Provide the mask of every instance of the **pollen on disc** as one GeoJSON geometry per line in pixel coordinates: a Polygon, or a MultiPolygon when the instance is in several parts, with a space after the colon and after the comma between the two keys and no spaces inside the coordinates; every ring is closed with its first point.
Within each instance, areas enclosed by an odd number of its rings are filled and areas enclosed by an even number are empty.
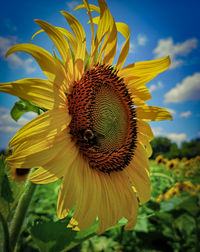
{"type": "Polygon", "coordinates": [[[102,137],[99,138],[100,148],[103,150],[113,150],[123,145],[125,139],[127,135],[128,125],[128,117],[125,105],[123,103],[118,93],[110,86],[103,84],[99,88],[96,92],[96,96],[94,101],[94,105],[92,111],[92,122],[94,130],[98,132],[102,137]]]}

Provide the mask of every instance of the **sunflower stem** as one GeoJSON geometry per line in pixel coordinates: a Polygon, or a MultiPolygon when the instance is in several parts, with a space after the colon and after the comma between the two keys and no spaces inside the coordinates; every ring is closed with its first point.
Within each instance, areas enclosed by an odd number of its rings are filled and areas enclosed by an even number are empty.
{"type": "Polygon", "coordinates": [[[13,218],[10,229],[10,240],[11,248],[14,250],[15,247],[20,233],[23,222],[25,218],[28,207],[30,203],[36,187],[36,184],[34,184],[30,181],[28,181],[26,187],[26,189],[22,195],[17,206],[16,211],[13,218]]]}
{"type": "Polygon", "coordinates": [[[161,177],[165,178],[169,180],[173,183],[174,183],[174,179],[171,177],[170,177],[167,175],[157,172],[152,172],[151,175],[151,177],[155,176],[156,177],[161,177]]]}
{"type": "Polygon", "coordinates": [[[6,221],[1,213],[0,214],[0,220],[1,220],[4,233],[4,248],[3,246],[4,250],[2,251],[11,252],[10,243],[10,239],[9,235],[8,226],[6,221]]]}

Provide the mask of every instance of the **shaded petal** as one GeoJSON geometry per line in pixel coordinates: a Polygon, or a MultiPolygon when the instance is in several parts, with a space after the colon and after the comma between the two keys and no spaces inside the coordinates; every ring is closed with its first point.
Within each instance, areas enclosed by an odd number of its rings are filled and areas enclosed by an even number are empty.
{"type": "Polygon", "coordinates": [[[23,51],[28,53],[33,56],[40,66],[42,70],[49,80],[58,84],[59,85],[63,85],[64,80],[66,80],[66,76],[65,71],[63,67],[57,59],[55,58],[48,52],[42,48],[36,45],[25,43],[23,44],[19,44],[15,45],[9,49],[6,55],[6,57],[12,53],[19,51],[23,51]]]}
{"type": "Polygon", "coordinates": [[[48,35],[51,39],[57,48],[64,62],[65,63],[71,59],[72,62],[72,58],[71,53],[68,43],[68,42],[63,35],[57,28],[50,24],[44,21],[40,20],[34,20],[48,35]]]}
{"type": "Polygon", "coordinates": [[[144,106],[142,107],[136,107],[135,109],[137,118],[149,121],[169,120],[172,120],[172,116],[171,115],[166,109],[154,106],[144,106]]]}
{"type": "Polygon", "coordinates": [[[146,135],[142,134],[139,132],[138,132],[137,136],[138,140],[145,148],[147,152],[148,157],[150,157],[152,154],[152,149],[150,143],[149,145],[149,140],[146,135]]]}
{"type": "Polygon", "coordinates": [[[99,187],[100,189],[100,181],[99,176],[98,176],[96,171],[91,169],[88,164],[85,160],[82,160],[81,165],[78,170],[77,173],[77,185],[76,183],[77,191],[77,202],[75,210],[73,217],[78,221],[78,226],[80,230],[82,230],[88,227],[93,223],[96,218],[97,214],[97,209],[99,208],[100,200],[99,187]]]}
{"type": "Polygon", "coordinates": [[[14,95],[27,100],[39,106],[43,107],[47,109],[52,109],[55,107],[60,106],[65,104],[66,97],[65,96],[61,91],[59,91],[58,87],[49,81],[44,79],[34,79],[29,78],[25,79],[22,79],[17,81],[5,83],[0,83],[0,91],[13,95],[14,95]]]}
{"type": "Polygon", "coordinates": [[[53,110],[49,110],[35,118],[29,122],[21,128],[20,129],[11,140],[9,144],[10,149],[12,146],[19,145],[26,141],[30,142],[31,141],[40,141],[40,139],[47,137],[54,137],[61,132],[62,132],[66,129],[70,122],[71,118],[68,113],[67,109],[55,109],[53,110]]]}
{"type": "Polygon", "coordinates": [[[67,216],[75,204],[77,200],[77,195],[76,178],[77,172],[80,167],[81,163],[80,162],[79,156],[78,155],[74,157],[74,161],[72,163],[68,168],[66,171],[66,173],[62,181],[61,187],[59,192],[57,204],[57,212],[58,218],[62,219],[63,218],[67,216]]]}
{"type": "Polygon", "coordinates": [[[31,168],[43,166],[45,164],[55,157],[65,146],[65,136],[64,132],[58,136],[49,138],[47,137],[43,139],[39,142],[35,142],[35,143],[31,142],[31,146],[29,142],[26,142],[19,146],[15,146],[17,147],[13,149],[13,154],[6,159],[7,162],[11,168],[31,168]]]}
{"type": "Polygon", "coordinates": [[[58,152],[56,157],[41,167],[33,173],[31,175],[30,180],[35,183],[41,184],[45,184],[56,181],[57,180],[64,176],[74,160],[77,156],[78,152],[77,148],[75,147],[75,143],[71,141],[71,137],[69,135],[67,139],[66,137],[66,144],[59,154],[58,152]]]}
{"type": "Polygon", "coordinates": [[[148,167],[146,167],[142,164],[140,162],[138,158],[136,157],[134,157],[128,167],[125,168],[125,173],[126,171],[127,175],[133,184],[136,190],[140,200],[141,205],[142,204],[148,201],[151,197],[151,189],[149,176],[148,167]]]}
{"type": "Polygon", "coordinates": [[[100,179],[102,184],[102,198],[98,215],[99,219],[99,228],[98,233],[105,231],[108,227],[116,224],[116,222],[120,220],[123,216],[131,221],[133,217],[133,211],[135,211],[137,216],[137,209],[138,203],[133,199],[136,199],[135,194],[132,189],[127,177],[124,172],[114,172],[109,175],[107,174],[100,175],[100,179]]]}
{"type": "Polygon", "coordinates": [[[71,51],[68,42],[61,31],[52,25],[44,21],[40,20],[35,20],[36,23],[46,32],[53,42],[57,48],[63,60],[65,67],[67,70],[68,83],[69,82],[70,82],[73,75],[74,75],[73,62],[71,51]]]}
{"type": "Polygon", "coordinates": [[[142,120],[137,120],[137,126],[138,130],[141,134],[146,135],[149,139],[150,142],[153,138],[154,140],[154,135],[150,126],[148,123],[142,120]]]}

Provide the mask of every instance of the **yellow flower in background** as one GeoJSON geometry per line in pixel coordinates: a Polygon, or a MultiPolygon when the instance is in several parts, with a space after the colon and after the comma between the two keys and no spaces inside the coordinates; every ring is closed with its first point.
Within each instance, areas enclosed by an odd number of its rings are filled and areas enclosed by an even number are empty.
{"type": "Polygon", "coordinates": [[[71,27],[73,34],[64,28],[56,27],[41,20],[34,20],[48,35],[55,45],[61,57],[62,61],[37,45],[25,43],[16,45],[10,48],[6,56],[17,51],[27,52],[35,58],[45,75],[48,79],[35,79],[31,78],[0,84],[0,90],[27,100],[48,110],[22,127],[9,143],[9,147],[14,149],[12,155],[6,159],[11,169],[20,169],[40,167],[29,177],[33,183],[46,184],[62,178],[62,183],[58,197],[57,212],[59,218],[65,218],[76,203],[76,206],[70,226],[78,225],[79,230],[89,227],[98,216],[99,230],[97,232],[101,233],[124,217],[128,220],[125,229],[131,229],[136,225],[138,206],[137,196],[142,204],[150,199],[149,165],[148,158],[152,152],[149,142],[153,139],[153,134],[149,125],[146,121],[171,120],[172,118],[169,112],[162,108],[147,105],[145,101],[150,99],[151,95],[145,85],[149,81],[168,68],[170,64],[170,57],[144,62],[134,63],[123,68],[129,50],[130,32],[126,24],[119,22],[115,22],[104,0],[99,0],[99,7],[90,4],[85,0],[83,4],[76,9],[86,8],[89,16],[91,28],[91,50],[89,54],[86,48],[86,37],[84,29],[78,20],[72,15],[64,11],[61,12],[71,27]],[[124,36],[125,41],[116,64],[112,67],[117,45],[117,32],[124,36]],[[92,11],[98,12],[100,17],[92,18],[92,11]],[[95,34],[94,23],[98,25],[95,34]]]}
{"type": "Polygon", "coordinates": [[[164,157],[162,155],[158,155],[155,160],[156,164],[163,164],[164,157]]]}
{"type": "Polygon", "coordinates": [[[178,164],[176,159],[171,159],[173,160],[169,160],[167,163],[167,170],[171,170],[176,168],[178,164]]]}
{"type": "Polygon", "coordinates": [[[30,170],[31,169],[23,169],[15,168],[11,168],[9,172],[10,172],[10,177],[11,179],[17,181],[15,182],[21,183],[25,182],[28,177],[30,170]]]}

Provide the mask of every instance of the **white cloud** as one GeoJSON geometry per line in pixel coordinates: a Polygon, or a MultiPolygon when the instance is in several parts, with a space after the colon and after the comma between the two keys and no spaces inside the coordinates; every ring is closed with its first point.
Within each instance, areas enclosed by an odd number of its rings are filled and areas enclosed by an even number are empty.
{"type": "Polygon", "coordinates": [[[147,42],[147,37],[145,35],[139,34],[137,37],[137,41],[138,45],[143,46],[145,46],[147,42]]]}
{"type": "Polygon", "coordinates": [[[82,4],[82,2],[77,0],[73,0],[71,1],[67,1],[66,4],[69,9],[72,10],[77,6],[81,4],[82,4]]]}
{"type": "Polygon", "coordinates": [[[164,102],[167,103],[179,103],[190,100],[199,100],[200,98],[200,73],[196,73],[191,76],[187,76],[187,77],[183,79],[181,83],[179,83],[167,93],[165,94],[164,98],[164,102]]]}
{"type": "Polygon", "coordinates": [[[154,50],[155,58],[161,58],[166,56],[169,55],[171,59],[172,65],[171,63],[170,69],[175,68],[183,64],[184,63],[183,59],[180,58],[180,56],[187,56],[193,49],[197,48],[198,40],[194,38],[188,39],[181,43],[178,43],[174,44],[174,42],[172,38],[167,38],[169,39],[160,39],[157,46],[154,50]]]}
{"type": "Polygon", "coordinates": [[[174,133],[169,133],[165,135],[167,136],[165,137],[169,138],[172,142],[178,143],[176,144],[179,145],[179,147],[182,142],[187,140],[187,135],[184,133],[178,133],[180,134],[174,133]]]}
{"type": "Polygon", "coordinates": [[[164,131],[162,127],[152,127],[152,130],[155,137],[160,136],[165,136],[164,131]]]}
{"type": "Polygon", "coordinates": [[[179,147],[182,142],[187,140],[187,135],[184,133],[166,133],[162,127],[155,127],[153,128],[152,129],[152,130],[155,136],[156,137],[160,136],[169,138],[171,141],[177,143],[178,146],[179,144],[179,147]]]}
{"type": "Polygon", "coordinates": [[[186,118],[190,116],[192,114],[191,111],[184,111],[186,112],[182,112],[180,115],[180,117],[185,117],[186,118]]]}
{"type": "Polygon", "coordinates": [[[152,92],[163,87],[163,85],[161,81],[160,80],[156,86],[156,84],[152,84],[149,88],[149,91],[152,92]]]}
{"type": "Polygon", "coordinates": [[[0,107],[0,131],[1,133],[6,132],[4,133],[12,132],[14,133],[18,131],[23,125],[27,123],[36,116],[36,113],[29,112],[28,116],[27,118],[25,113],[17,122],[12,119],[10,115],[10,110],[4,107],[0,107]]]}
{"type": "MultiPolygon", "coordinates": [[[[34,59],[30,58],[24,60],[20,58],[17,54],[12,54],[8,56],[7,61],[10,67],[15,69],[19,67],[23,67],[27,74],[34,72],[36,69],[36,68],[32,66],[33,60],[34,59]]],[[[17,38],[15,37],[4,37],[0,36],[0,58],[1,56],[4,60],[5,59],[5,55],[9,48],[15,44],[16,44],[17,40],[17,38]]]]}
{"type": "Polygon", "coordinates": [[[198,137],[200,137],[200,130],[197,134],[198,137]]]}

